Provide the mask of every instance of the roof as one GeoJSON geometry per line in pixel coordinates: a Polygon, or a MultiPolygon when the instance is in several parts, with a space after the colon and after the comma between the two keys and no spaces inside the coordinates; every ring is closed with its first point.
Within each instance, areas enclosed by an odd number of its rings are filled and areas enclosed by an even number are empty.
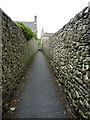
{"type": "Polygon", "coordinates": [[[23,25],[24,24],[30,28],[31,28],[31,30],[35,33],[37,33],[37,26],[35,22],[28,22],[22,21],[23,25]]]}
{"type": "Polygon", "coordinates": [[[47,32],[42,36],[45,37],[52,37],[53,33],[47,33],[47,32]]]}
{"type": "Polygon", "coordinates": [[[24,24],[30,28],[31,28],[32,32],[36,33],[37,35],[37,24],[34,22],[22,21],[17,21],[20,22],[24,24]]]}

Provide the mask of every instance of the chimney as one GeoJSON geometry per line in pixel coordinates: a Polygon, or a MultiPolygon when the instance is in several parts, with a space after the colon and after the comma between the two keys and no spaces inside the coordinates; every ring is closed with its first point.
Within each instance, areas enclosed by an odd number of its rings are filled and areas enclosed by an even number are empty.
{"type": "Polygon", "coordinates": [[[37,23],[37,16],[34,16],[34,22],[37,23]]]}

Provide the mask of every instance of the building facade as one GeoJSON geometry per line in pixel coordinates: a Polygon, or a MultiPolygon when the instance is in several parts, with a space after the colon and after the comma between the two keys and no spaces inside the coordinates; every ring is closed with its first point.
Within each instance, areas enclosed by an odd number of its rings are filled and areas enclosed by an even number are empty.
{"type": "Polygon", "coordinates": [[[44,32],[44,29],[42,29],[41,36],[41,45],[43,41],[50,38],[50,36],[51,38],[54,33],[50,33],[44,32]]]}

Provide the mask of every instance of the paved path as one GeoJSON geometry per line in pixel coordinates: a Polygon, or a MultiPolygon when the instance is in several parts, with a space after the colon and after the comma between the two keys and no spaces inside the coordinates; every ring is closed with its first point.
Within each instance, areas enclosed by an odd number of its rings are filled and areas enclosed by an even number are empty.
{"type": "Polygon", "coordinates": [[[58,92],[57,87],[55,81],[55,77],[54,79],[52,72],[50,70],[49,66],[47,64],[43,54],[39,51],[31,67],[30,69],[29,67],[29,73],[28,71],[26,85],[24,87],[23,91],[22,91],[19,99],[20,99],[19,103],[16,109],[16,116],[14,117],[21,118],[67,118],[67,114],[68,114],[66,110],[66,103],[64,103],[60,97],[59,90],[58,92]]]}

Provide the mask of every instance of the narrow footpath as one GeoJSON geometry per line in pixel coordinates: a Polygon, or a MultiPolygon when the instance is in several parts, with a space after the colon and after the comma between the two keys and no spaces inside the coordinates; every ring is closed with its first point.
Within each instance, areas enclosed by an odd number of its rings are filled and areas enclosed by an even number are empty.
{"type": "Polygon", "coordinates": [[[22,91],[19,96],[18,100],[18,104],[16,108],[12,113],[14,113],[15,116],[12,117],[19,118],[66,118],[71,117],[71,114],[69,108],[67,108],[67,103],[64,99],[63,101],[62,95],[58,89],[57,85],[57,82],[55,82],[55,78],[48,65],[44,57],[43,53],[39,51],[35,57],[35,58],[32,65],[29,69],[27,75],[27,79],[25,83],[25,85],[22,91]]]}

